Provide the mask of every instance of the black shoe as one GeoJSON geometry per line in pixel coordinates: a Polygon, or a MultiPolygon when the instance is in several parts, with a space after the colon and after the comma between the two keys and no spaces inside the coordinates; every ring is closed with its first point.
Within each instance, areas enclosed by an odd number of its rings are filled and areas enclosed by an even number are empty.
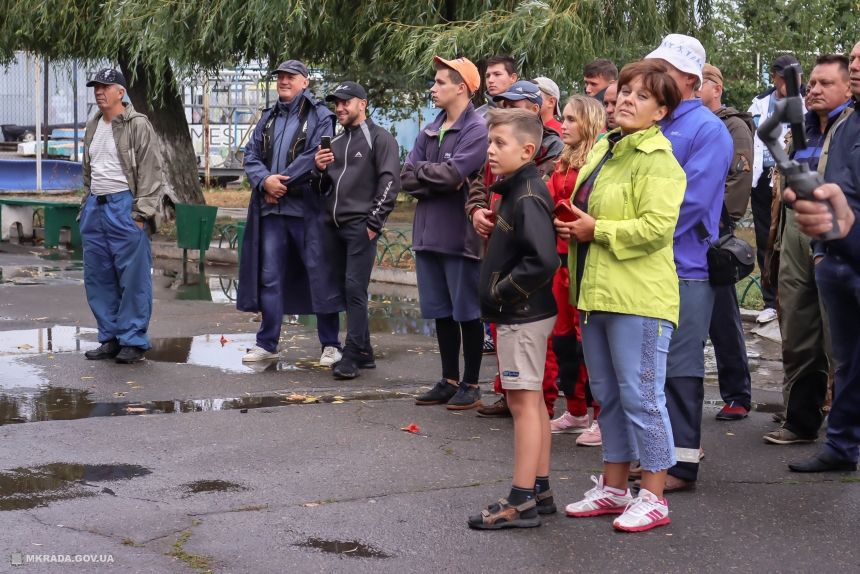
{"type": "Polygon", "coordinates": [[[540,515],[554,514],[557,510],[557,506],[554,502],[554,494],[551,489],[535,495],[537,513],[540,515]]]}
{"type": "Polygon", "coordinates": [[[372,369],[376,368],[375,358],[373,352],[372,351],[368,352],[361,352],[358,356],[356,361],[359,368],[362,369],[372,369]]]}
{"type": "Polygon", "coordinates": [[[443,379],[435,385],[433,389],[415,398],[415,405],[433,405],[446,403],[458,392],[459,386],[448,383],[446,379],[443,379]]]}
{"type": "Polygon", "coordinates": [[[101,360],[111,358],[115,358],[120,352],[121,348],[117,340],[112,340],[102,344],[101,346],[93,350],[85,352],[85,358],[92,360],[101,360]]]}
{"type": "Polygon", "coordinates": [[[360,370],[355,360],[351,356],[346,356],[332,366],[332,373],[334,378],[343,379],[353,379],[361,375],[360,370]]]}
{"type": "Polygon", "coordinates": [[[145,351],[138,347],[123,347],[116,356],[116,362],[122,364],[127,364],[136,363],[142,361],[144,358],[145,351]]]}
{"type": "Polygon", "coordinates": [[[454,396],[447,402],[446,408],[450,410],[466,410],[478,407],[482,405],[481,392],[479,387],[461,382],[458,390],[454,396]]]}
{"type": "Polygon", "coordinates": [[[796,472],[815,472],[838,471],[857,471],[857,463],[841,460],[823,449],[820,449],[817,453],[805,460],[788,464],[789,469],[796,472]]]}

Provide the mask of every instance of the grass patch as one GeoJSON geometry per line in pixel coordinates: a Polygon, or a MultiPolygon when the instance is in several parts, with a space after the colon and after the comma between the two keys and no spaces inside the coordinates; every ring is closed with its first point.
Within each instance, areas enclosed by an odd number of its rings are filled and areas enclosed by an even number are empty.
{"type": "Polygon", "coordinates": [[[454,450],[450,448],[445,448],[444,451],[446,455],[452,455],[454,454],[454,450]]]}
{"type": "Polygon", "coordinates": [[[268,504],[264,504],[266,505],[250,506],[241,508],[230,511],[232,512],[236,512],[257,511],[268,510],[268,504]]]}
{"type": "Polygon", "coordinates": [[[248,207],[250,201],[251,193],[251,189],[240,189],[232,188],[228,189],[216,187],[204,188],[203,193],[207,205],[228,208],[243,208],[248,207]]]}
{"type": "Polygon", "coordinates": [[[205,556],[190,554],[184,551],[184,545],[192,535],[191,530],[185,530],[182,534],[172,545],[172,550],[165,554],[175,558],[202,572],[213,572],[210,568],[211,558],[205,556]]]}
{"type": "Polygon", "coordinates": [[[860,477],[839,477],[841,478],[837,478],[838,482],[847,483],[853,483],[860,482],[860,477]]]}
{"type": "Polygon", "coordinates": [[[126,537],[122,539],[122,544],[126,546],[130,546],[140,548],[140,547],[144,547],[144,544],[138,543],[131,539],[126,537]]]}
{"type": "Polygon", "coordinates": [[[798,485],[802,484],[802,482],[797,480],[787,480],[782,482],[784,483],[782,484],[794,485],[798,485]]]}
{"type": "Polygon", "coordinates": [[[195,520],[192,522],[192,526],[198,526],[202,524],[202,521],[200,520],[195,520]]]}
{"type": "Polygon", "coordinates": [[[586,472],[594,473],[599,474],[603,474],[604,470],[602,469],[588,469],[586,472]]]}

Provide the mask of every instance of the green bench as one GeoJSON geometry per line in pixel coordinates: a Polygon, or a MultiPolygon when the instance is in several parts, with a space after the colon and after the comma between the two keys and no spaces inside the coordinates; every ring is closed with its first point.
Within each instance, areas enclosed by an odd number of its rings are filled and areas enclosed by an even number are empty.
{"type": "Polygon", "coordinates": [[[77,247],[82,245],[79,226],[77,218],[80,207],[80,203],[57,202],[16,198],[6,198],[0,197],[0,224],[2,231],[1,240],[10,240],[10,230],[12,225],[20,225],[21,232],[18,236],[33,237],[33,216],[35,209],[40,208],[44,209],[44,246],[49,247],[55,247],[59,245],[60,234],[62,227],[69,227],[71,234],[71,247],[77,247]]]}

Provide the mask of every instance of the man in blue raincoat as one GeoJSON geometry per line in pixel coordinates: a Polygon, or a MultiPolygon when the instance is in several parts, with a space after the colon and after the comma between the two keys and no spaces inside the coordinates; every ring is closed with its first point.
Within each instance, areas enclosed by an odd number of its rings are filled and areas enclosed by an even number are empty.
{"type": "Polygon", "coordinates": [[[241,258],[237,305],[238,311],[261,312],[262,318],[255,345],[242,359],[247,362],[276,359],[283,315],[316,314],[319,338],[322,348],[321,365],[330,366],[341,359],[338,312],[344,310],[344,302],[324,250],[321,236],[325,198],[314,194],[308,182],[322,136],[333,136],[335,115],[322,102],[314,100],[309,89],[308,68],[301,62],[289,59],[276,70],[279,99],[273,107],[264,111],[245,148],[244,168],[252,188],[241,258]]]}

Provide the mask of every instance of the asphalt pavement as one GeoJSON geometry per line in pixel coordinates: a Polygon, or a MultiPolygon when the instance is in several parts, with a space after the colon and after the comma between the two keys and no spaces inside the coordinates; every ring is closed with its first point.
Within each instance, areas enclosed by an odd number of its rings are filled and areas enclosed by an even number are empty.
{"type": "MultiPolygon", "coordinates": [[[[316,364],[320,351],[312,320],[297,317],[283,328],[280,361],[253,369],[239,361],[258,326],[255,316],[234,310],[235,269],[209,265],[206,277],[185,276],[173,261],[154,262],[155,307],[151,330],[154,346],[146,362],[129,366],[86,360],[81,352],[97,345],[93,320],[86,303],[79,260],[30,247],[1,245],[0,256],[0,572],[217,572],[221,573],[386,572],[855,572],[859,570],[860,474],[796,475],[785,464],[813,453],[819,445],[779,446],[764,444],[761,435],[777,426],[770,416],[782,400],[771,379],[755,382],[756,410],[741,422],[716,422],[720,394],[715,386],[707,385],[701,478],[696,491],[668,495],[672,524],[642,534],[614,532],[610,517],[575,519],[557,513],[532,530],[479,532],[466,528],[466,517],[507,493],[512,475],[512,421],[413,405],[412,397],[441,376],[432,323],[421,320],[413,291],[375,284],[370,313],[379,366],[353,381],[338,382],[316,364]],[[420,428],[414,435],[400,429],[413,423],[420,428]]],[[[579,498],[601,467],[601,448],[575,447],[575,435],[554,436],[551,482],[560,506],[579,498]]],[[[750,336],[751,355],[772,370],[774,349],[750,336]]],[[[490,382],[496,370],[493,357],[485,357],[481,379],[486,401],[494,401],[490,382]]]]}

